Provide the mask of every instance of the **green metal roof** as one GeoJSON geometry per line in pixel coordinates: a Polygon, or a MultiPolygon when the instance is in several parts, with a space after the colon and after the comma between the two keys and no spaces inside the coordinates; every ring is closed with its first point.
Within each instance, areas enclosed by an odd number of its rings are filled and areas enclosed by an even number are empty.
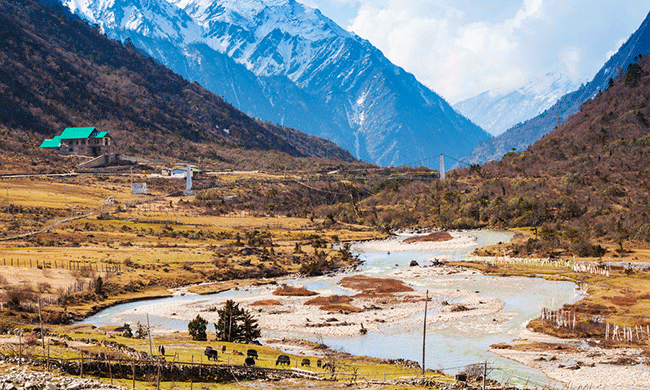
{"type": "Polygon", "coordinates": [[[52,139],[48,139],[44,140],[42,144],[39,146],[42,148],[57,148],[61,146],[60,136],[56,136],[52,139]]]}
{"type": "Polygon", "coordinates": [[[99,132],[95,130],[95,127],[78,127],[76,128],[66,128],[61,134],[56,136],[52,139],[48,139],[44,140],[40,147],[45,148],[57,148],[61,146],[61,140],[72,139],[105,138],[108,134],[108,132],[99,132]]]}
{"type": "Polygon", "coordinates": [[[92,134],[95,130],[95,127],[79,127],[77,128],[66,128],[59,137],[62,139],[85,139],[90,138],[92,134]]]}

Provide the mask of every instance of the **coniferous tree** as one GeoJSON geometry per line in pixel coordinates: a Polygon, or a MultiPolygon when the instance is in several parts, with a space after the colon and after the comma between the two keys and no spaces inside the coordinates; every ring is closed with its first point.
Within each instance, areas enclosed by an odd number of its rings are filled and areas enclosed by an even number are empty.
{"type": "Polygon", "coordinates": [[[249,311],[239,307],[239,305],[231,300],[227,300],[223,308],[217,310],[219,317],[218,322],[214,324],[218,340],[230,342],[238,341],[243,342],[250,342],[260,337],[261,332],[258,326],[257,322],[249,311]]]}
{"type": "Polygon", "coordinates": [[[257,321],[249,311],[243,309],[242,322],[242,327],[241,325],[242,332],[241,337],[244,342],[250,342],[260,337],[261,335],[261,330],[259,329],[257,321]]]}
{"type": "Polygon", "coordinates": [[[207,340],[207,335],[206,331],[207,325],[207,321],[198,315],[197,317],[188,324],[188,329],[189,333],[193,340],[202,341],[207,340]]]}

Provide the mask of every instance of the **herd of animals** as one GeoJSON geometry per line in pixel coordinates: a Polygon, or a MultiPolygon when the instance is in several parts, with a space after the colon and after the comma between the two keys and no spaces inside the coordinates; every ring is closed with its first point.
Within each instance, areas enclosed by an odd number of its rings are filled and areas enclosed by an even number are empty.
{"type": "MultiPolygon", "coordinates": [[[[254,349],[247,349],[247,356],[243,365],[252,366],[256,365],[255,359],[258,359],[258,352],[254,349]]],[[[275,363],[275,366],[285,366],[289,367],[291,363],[289,355],[279,355],[275,363]]],[[[218,351],[209,346],[205,349],[204,353],[207,357],[209,361],[211,360],[218,361],[218,351]]],[[[333,363],[329,362],[323,363],[320,359],[316,361],[317,367],[325,369],[333,369],[333,363]]],[[[311,359],[303,358],[301,362],[301,366],[311,366],[311,359]]],[[[222,346],[221,352],[225,354],[226,347],[222,346]]]]}

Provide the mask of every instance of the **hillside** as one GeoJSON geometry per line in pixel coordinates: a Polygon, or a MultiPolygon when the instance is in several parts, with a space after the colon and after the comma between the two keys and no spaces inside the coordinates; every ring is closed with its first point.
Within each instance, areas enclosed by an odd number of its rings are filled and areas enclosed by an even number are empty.
{"type": "Polygon", "coordinates": [[[552,106],[537,116],[523,123],[516,125],[501,135],[479,145],[462,159],[469,163],[478,164],[499,159],[514,148],[518,151],[522,151],[553,130],[560,124],[565,122],[570,116],[578,111],[582,103],[592,98],[609,87],[610,81],[618,79],[638,55],[650,54],[650,13],[638,29],[604,65],[591,81],[575,91],[567,94],[562,97],[552,106]]]}
{"type": "Polygon", "coordinates": [[[384,166],[410,164],[437,167],[440,152],[458,158],[491,136],[456,112],[445,100],[422,84],[412,75],[392,63],[370,43],[343,29],[318,11],[293,0],[272,1],[264,0],[233,1],[229,0],[208,1],[204,0],[177,1],[155,0],[144,2],[129,0],[63,0],[65,4],[76,14],[99,26],[108,36],[123,41],[128,38],[141,50],[190,80],[195,80],[251,116],[292,127],[331,140],[362,160],[384,166]]]}
{"type": "Polygon", "coordinates": [[[537,237],[523,245],[511,247],[511,255],[544,255],[575,254],[579,256],[602,256],[604,252],[595,243],[607,243],[619,249],[612,256],[622,256],[629,245],[647,247],[650,242],[650,215],[646,206],[650,203],[650,91],[650,57],[644,57],[637,63],[630,65],[626,73],[607,90],[584,103],[579,111],[563,125],[521,153],[508,153],[501,161],[450,171],[445,182],[425,183],[418,181],[398,183],[385,183],[372,189],[372,194],[365,194],[357,205],[341,204],[319,208],[318,213],[343,221],[362,221],[388,229],[415,226],[434,226],[452,229],[515,227],[533,227],[537,237]]]}
{"type": "MultiPolygon", "coordinates": [[[[95,126],[110,133],[122,153],[156,157],[164,156],[196,161],[202,155],[209,159],[236,164],[242,150],[278,151],[294,157],[319,157],[354,161],[352,156],[329,141],[287,128],[251,119],[228,103],[195,83],[191,83],[151,59],[139,54],[133,46],[108,39],[96,29],[79,20],[64,13],[60,7],[27,0],[19,3],[0,1],[0,40],[3,46],[0,56],[0,122],[4,139],[0,147],[10,154],[38,154],[37,147],[44,138],[50,138],[66,127],[95,126]]],[[[278,160],[270,154],[268,160],[278,160]]]]}

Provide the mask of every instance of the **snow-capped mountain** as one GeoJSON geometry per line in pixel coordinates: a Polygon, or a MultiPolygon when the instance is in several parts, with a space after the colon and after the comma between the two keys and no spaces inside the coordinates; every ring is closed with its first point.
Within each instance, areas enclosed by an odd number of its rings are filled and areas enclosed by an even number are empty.
{"type": "Polygon", "coordinates": [[[573,114],[579,110],[581,104],[608,88],[611,79],[616,79],[623,75],[630,64],[636,62],[639,55],[644,56],[650,54],[650,14],[648,14],[639,28],[604,65],[591,81],[578,89],[563,96],[552,106],[537,116],[521,124],[516,125],[504,133],[478,146],[462,159],[467,162],[479,164],[493,160],[498,160],[514,148],[518,151],[524,150],[563,123],[573,114]]]}
{"type": "Polygon", "coordinates": [[[71,11],[102,28],[109,37],[124,41],[127,37],[141,50],[178,73],[220,95],[249,115],[330,139],[361,159],[382,165],[420,164],[436,167],[440,152],[453,157],[461,157],[479,143],[490,138],[489,134],[458,113],[438,95],[417,81],[415,77],[388,61],[381,52],[368,42],[341,28],[318,11],[291,0],[62,0],[71,11]]]}
{"type": "Polygon", "coordinates": [[[453,105],[456,110],[493,135],[496,136],[504,132],[516,124],[535,117],[553,105],[562,96],[579,88],[581,86],[569,78],[558,73],[549,73],[542,77],[531,81],[519,89],[505,93],[494,93],[488,90],[476,96],[459,102],[453,105]]]}

